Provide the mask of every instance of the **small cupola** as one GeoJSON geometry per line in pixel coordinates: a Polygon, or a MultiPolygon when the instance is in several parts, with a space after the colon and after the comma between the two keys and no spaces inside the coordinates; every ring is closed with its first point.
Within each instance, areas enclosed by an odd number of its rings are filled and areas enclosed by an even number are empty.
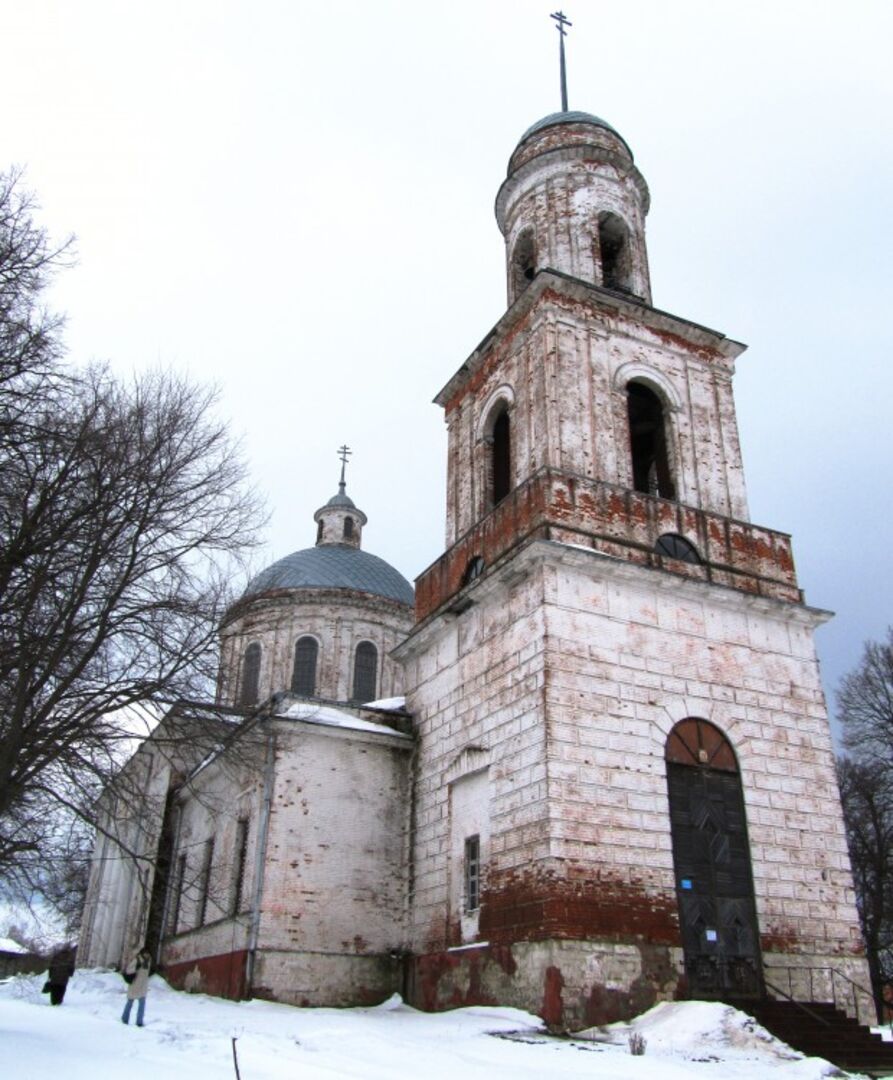
{"type": "Polygon", "coordinates": [[[650,203],[647,185],[635,165],[629,147],[616,130],[598,116],[578,111],[564,111],[547,116],[530,127],[522,136],[510,160],[507,176],[496,199],[496,218],[505,239],[509,304],[516,300],[539,270],[551,269],[610,290],[652,302],[645,239],[645,218],[650,203]]]}
{"type": "Polygon", "coordinates": [[[317,524],[316,546],[328,544],[344,544],[360,549],[362,529],[367,521],[366,515],[356,507],[352,499],[346,495],[345,467],[351,451],[347,446],[342,446],[339,451],[342,463],[338,492],[323,506],[315,512],[314,519],[317,524]]]}

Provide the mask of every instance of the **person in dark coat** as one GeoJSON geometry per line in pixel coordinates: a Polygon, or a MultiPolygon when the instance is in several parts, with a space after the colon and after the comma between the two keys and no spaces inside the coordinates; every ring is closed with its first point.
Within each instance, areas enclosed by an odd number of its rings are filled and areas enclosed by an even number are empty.
{"type": "Polygon", "coordinates": [[[124,968],[124,979],[128,983],[127,994],[127,1000],[121,1017],[123,1024],[129,1024],[130,1014],[134,1000],[138,1003],[137,1010],[136,1025],[140,1027],[144,1026],[145,1007],[151,963],[151,953],[144,947],[124,968]]]}
{"type": "Polygon", "coordinates": [[[74,965],[70,950],[59,950],[54,954],[49,967],[47,982],[49,986],[50,1004],[54,1006],[62,1005],[68,982],[74,972],[74,965]]]}

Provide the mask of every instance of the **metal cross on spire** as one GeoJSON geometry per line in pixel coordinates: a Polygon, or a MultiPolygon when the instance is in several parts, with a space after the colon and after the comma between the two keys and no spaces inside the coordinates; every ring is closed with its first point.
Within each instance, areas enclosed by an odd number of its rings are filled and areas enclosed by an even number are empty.
{"type": "Polygon", "coordinates": [[[340,447],[338,451],[338,455],[342,463],[339,487],[340,492],[343,493],[345,489],[345,471],[349,456],[352,454],[352,450],[345,444],[340,447]]]}
{"type": "Polygon", "coordinates": [[[566,18],[563,12],[559,11],[550,15],[551,18],[556,21],[556,26],[560,35],[560,73],[561,91],[562,111],[567,113],[568,109],[565,53],[564,40],[566,33],[565,27],[574,25],[566,18]]]}

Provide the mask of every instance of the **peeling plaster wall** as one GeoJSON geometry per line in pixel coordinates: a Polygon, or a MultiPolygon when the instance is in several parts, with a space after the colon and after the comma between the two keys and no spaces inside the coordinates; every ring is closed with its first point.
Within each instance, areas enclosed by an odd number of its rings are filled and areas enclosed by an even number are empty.
{"type": "MultiPolygon", "coordinates": [[[[402,987],[400,956],[405,934],[410,737],[331,727],[311,721],[277,721],[270,813],[266,836],[256,961],[249,994],[299,1004],[336,1006],[378,1001],[402,987]]],[[[215,837],[214,864],[204,926],[198,927],[199,897],[197,887],[181,901],[180,933],[165,944],[164,959],[178,984],[194,990],[213,989],[230,993],[247,961],[252,904],[257,883],[253,870],[262,821],[263,753],[260,745],[254,763],[248,763],[241,747],[199,775],[183,805],[178,853],[187,853],[191,880],[197,882],[206,839],[215,837]],[[233,880],[235,828],[238,817],[250,817],[243,910],[235,919],[229,914],[233,880]]]]}
{"type": "Polygon", "coordinates": [[[99,805],[99,818],[78,947],[78,963],[82,966],[119,966],[144,945],[167,796],[172,783],[202,758],[212,737],[209,730],[168,715],[125,765],[119,781],[105,789],[99,805]]]}
{"type": "Polygon", "coordinates": [[[733,361],[703,335],[696,334],[690,324],[666,316],[647,322],[641,318],[642,309],[628,310],[580,287],[570,288],[555,279],[505,331],[473,358],[472,371],[442,396],[448,428],[447,547],[454,543],[488,511],[489,446],[485,434],[487,414],[502,389],[511,395],[512,485],[518,485],[542,466],[628,488],[633,487],[625,385],[632,379],[646,380],[664,401],[671,468],[679,502],[731,518],[747,521],[748,509],[732,390],[733,361]]]}
{"type": "Polygon", "coordinates": [[[416,1001],[435,1008],[473,999],[507,1001],[540,1011],[556,1026],[601,1023],[684,990],[664,757],[665,740],[674,723],[692,715],[710,720],[723,730],[738,753],[748,822],[758,918],[767,977],[805,997],[804,968],[832,966],[867,984],[826,714],[812,638],[816,615],[798,605],[767,601],[554,544],[536,544],[468,591],[476,606],[421,628],[400,652],[406,655],[409,706],[417,713],[419,738],[412,938],[416,1001]],[[485,873],[478,934],[488,949],[449,951],[460,943],[457,913],[448,893],[445,773],[471,743],[487,754],[490,778],[490,857],[485,873]]]}

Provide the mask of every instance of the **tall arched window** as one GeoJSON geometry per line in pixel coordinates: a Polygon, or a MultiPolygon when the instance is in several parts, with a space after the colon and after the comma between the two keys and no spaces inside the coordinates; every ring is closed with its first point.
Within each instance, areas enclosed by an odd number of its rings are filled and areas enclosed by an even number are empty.
{"type": "Polygon", "coordinates": [[[511,490],[511,428],[508,410],[504,406],[496,418],[492,431],[491,458],[491,480],[492,506],[497,505],[511,490]]]}
{"type": "Polygon", "coordinates": [[[532,229],[525,229],[519,236],[516,242],[512,254],[511,267],[512,299],[517,298],[533,279],[536,273],[536,256],[534,236],[532,229]]]}
{"type": "Polygon", "coordinates": [[[255,642],[249,645],[245,651],[243,659],[239,701],[240,706],[249,706],[257,704],[259,692],[259,684],[261,653],[261,645],[255,642]]]}
{"type": "Polygon", "coordinates": [[[354,521],[352,517],[346,516],[343,523],[343,539],[353,539],[354,535],[354,521]]]}
{"type": "Polygon", "coordinates": [[[367,702],[376,699],[377,677],[377,663],[378,655],[376,646],[372,642],[363,641],[356,647],[355,658],[352,700],[359,702],[367,702]]]}
{"type": "Polygon", "coordinates": [[[631,291],[631,269],[627,226],[621,218],[614,214],[606,212],[599,216],[598,233],[599,257],[601,269],[601,282],[604,287],[626,292],[631,291]]]}
{"type": "Polygon", "coordinates": [[[318,653],[318,644],[315,638],[305,635],[298,640],[295,646],[294,663],[291,688],[294,693],[304,696],[314,696],[316,692],[316,672],[318,653]]]}
{"type": "Polygon", "coordinates": [[[627,387],[629,428],[632,460],[633,486],[635,490],[669,499],[675,499],[675,489],[672,478],[667,445],[665,416],[662,401],[649,387],[637,382],[630,382],[627,387]]]}

